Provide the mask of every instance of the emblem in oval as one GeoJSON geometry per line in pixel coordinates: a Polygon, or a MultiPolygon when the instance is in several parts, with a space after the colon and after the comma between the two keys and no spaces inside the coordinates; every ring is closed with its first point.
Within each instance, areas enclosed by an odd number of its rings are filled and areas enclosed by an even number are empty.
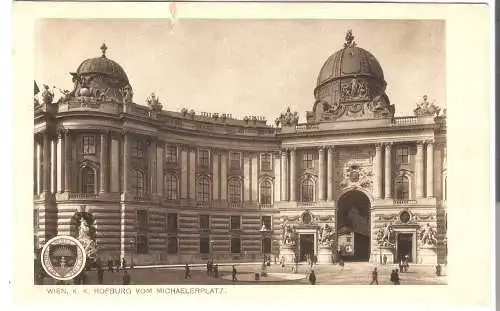
{"type": "Polygon", "coordinates": [[[55,279],[60,280],[71,280],[81,273],[85,266],[86,262],[86,256],[84,248],[78,240],[70,236],[56,236],[47,242],[42,249],[41,254],[41,262],[42,266],[47,273],[49,275],[55,279]]]}

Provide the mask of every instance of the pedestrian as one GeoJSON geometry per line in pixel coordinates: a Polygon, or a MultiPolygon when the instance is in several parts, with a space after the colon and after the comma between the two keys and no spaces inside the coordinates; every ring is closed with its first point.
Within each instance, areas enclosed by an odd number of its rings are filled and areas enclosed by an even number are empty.
{"type": "Polygon", "coordinates": [[[405,257],[404,264],[405,272],[408,272],[409,266],[409,255],[406,255],[405,257]]]}
{"type": "Polygon", "coordinates": [[[435,268],[436,277],[437,276],[441,276],[441,268],[440,264],[437,264],[435,268]]]}
{"type": "Polygon", "coordinates": [[[344,269],[344,261],[341,259],[340,258],[339,265],[341,267],[341,271],[345,270],[344,269]]]}
{"type": "Polygon", "coordinates": [[[186,262],[185,267],[185,279],[189,278],[187,277],[191,278],[190,269],[188,264],[186,262]]]}
{"type": "Polygon", "coordinates": [[[209,277],[211,276],[211,272],[212,268],[210,260],[209,262],[208,260],[206,265],[207,271],[207,276],[209,277]]]}
{"type": "Polygon", "coordinates": [[[112,260],[108,260],[108,272],[112,272],[113,274],[113,267],[112,260]]]}
{"type": "Polygon", "coordinates": [[[215,263],[214,270],[214,277],[217,278],[218,278],[219,273],[218,269],[218,265],[216,264],[215,263]]]}
{"type": "Polygon", "coordinates": [[[123,256],[121,263],[121,267],[122,269],[126,269],[126,261],[124,257],[123,256]]]}
{"type": "Polygon", "coordinates": [[[98,280],[99,284],[103,285],[103,280],[104,272],[101,266],[99,265],[98,264],[97,270],[98,280]]]}
{"type": "Polygon", "coordinates": [[[372,280],[370,284],[371,285],[375,284],[378,285],[378,275],[377,268],[373,268],[375,269],[372,272],[372,280]]]}
{"type": "Polygon", "coordinates": [[[285,261],[284,257],[282,257],[281,262],[281,271],[284,272],[285,268],[285,261]]]}
{"type": "Polygon", "coordinates": [[[124,270],[122,280],[122,284],[125,285],[130,285],[130,283],[131,279],[129,274],[128,274],[127,270],[124,270]]]}
{"type": "Polygon", "coordinates": [[[237,271],[235,267],[235,265],[233,265],[232,268],[232,280],[233,282],[237,281],[237,271]]]}
{"type": "Polygon", "coordinates": [[[400,280],[398,272],[398,269],[397,269],[393,270],[393,272],[394,276],[392,277],[391,275],[391,281],[393,281],[394,285],[400,285],[400,280]]]}
{"type": "Polygon", "coordinates": [[[402,257],[399,263],[399,270],[403,273],[404,272],[403,267],[404,265],[402,257]]]}
{"type": "Polygon", "coordinates": [[[312,269],[309,275],[309,281],[311,285],[315,285],[316,284],[316,280],[315,271],[313,270],[312,269]]]}
{"type": "Polygon", "coordinates": [[[384,253],[383,258],[383,265],[386,265],[387,263],[387,257],[384,253]]]}

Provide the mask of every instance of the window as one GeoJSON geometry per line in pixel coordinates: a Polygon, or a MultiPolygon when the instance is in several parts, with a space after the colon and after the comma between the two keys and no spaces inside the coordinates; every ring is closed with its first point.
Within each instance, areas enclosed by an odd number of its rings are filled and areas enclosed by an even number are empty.
{"type": "Polygon", "coordinates": [[[262,252],[263,254],[267,254],[271,253],[271,239],[269,238],[266,238],[262,239],[262,252]]]}
{"type": "Polygon", "coordinates": [[[399,176],[396,180],[395,193],[396,191],[396,198],[402,200],[408,200],[409,198],[409,182],[408,177],[404,176],[399,176]]]}
{"type": "Polygon", "coordinates": [[[86,155],[95,154],[95,136],[91,135],[84,135],[82,138],[83,150],[83,154],[86,155]]]}
{"type": "Polygon", "coordinates": [[[235,152],[230,152],[230,168],[233,169],[240,169],[241,167],[241,153],[235,152]]]}
{"type": "Polygon", "coordinates": [[[272,226],[271,221],[272,221],[272,217],[270,216],[261,216],[261,231],[271,231],[272,226]]]}
{"type": "Polygon", "coordinates": [[[144,156],[143,145],[142,141],[140,140],[134,140],[132,146],[132,156],[134,157],[138,157],[142,158],[144,156]]]}
{"type": "Polygon", "coordinates": [[[303,155],[303,168],[305,169],[309,169],[313,167],[313,153],[309,152],[305,152],[303,155]]]}
{"type": "Polygon", "coordinates": [[[198,153],[198,162],[199,166],[206,167],[210,166],[209,165],[209,151],[207,150],[199,150],[198,153]]]}
{"type": "Polygon", "coordinates": [[[176,233],[178,228],[178,225],[177,214],[171,213],[170,212],[167,216],[167,232],[170,233],[176,233]]]}
{"type": "Polygon", "coordinates": [[[94,194],[96,189],[96,185],[95,184],[96,178],[95,173],[93,169],[89,167],[84,167],[81,172],[82,176],[82,191],[83,193],[94,194]]]}
{"type": "Polygon", "coordinates": [[[165,178],[165,182],[166,190],[165,192],[168,200],[177,200],[178,198],[178,181],[176,176],[174,175],[167,174],[165,178]]]}
{"type": "Polygon", "coordinates": [[[167,145],[166,152],[166,159],[167,163],[177,163],[177,146],[173,145],[167,145]]]}
{"type": "Polygon", "coordinates": [[[396,152],[397,158],[396,160],[397,164],[408,164],[409,156],[409,151],[408,147],[399,147],[396,152]]]}
{"type": "Polygon", "coordinates": [[[33,225],[34,229],[38,229],[39,227],[39,214],[38,209],[34,209],[33,214],[33,225]]]}
{"type": "Polygon", "coordinates": [[[209,229],[210,227],[210,216],[208,215],[200,215],[199,217],[200,225],[200,229],[209,229]]]}
{"type": "Polygon", "coordinates": [[[201,237],[200,240],[200,253],[203,254],[209,254],[210,252],[210,242],[208,237],[201,237]]]}
{"type": "Polygon", "coordinates": [[[177,254],[178,252],[178,242],[177,237],[169,237],[167,240],[167,253],[170,254],[177,254]]]}
{"type": "Polygon", "coordinates": [[[313,202],[314,198],[314,183],[310,180],[308,179],[304,181],[303,180],[301,192],[302,194],[302,201],[305,202],[313,202]]]}
{"type": "Polygon", "coordinates": [[[231,179],[228,184],[228,197],[229,203],[233,205],[237,205],[241,203],[241,182],[237,179],[231,179]]]}
{"type": "Polygon", "coordinates": [[[267,153],[265,153],[261,155],[261,170],[264,171],[271,171],[272,169],[272,158],[271,154],[267,153]]]}
{"type": "Polygon", "coordinates": [[[272,187],[271,182],[266,180],[267,181],[263,181],[260,185],[260,204],[272,204],[272,187]]]}
{"type": "Polygon", "coordinates": [[[209,180],[207,176],[203,176],[198,179],[197,188],[197,201],[200,202],[208,202],[209,200],[209,196],[210,184],[209,180]]]}
{"type": "Polygon", "coordinates": [[[233,230],[240,230],[241,222],[241,216],[231,216],[230,219],[230,229],[233,230]]]}
{"type": "Polygon", "coordinates": [[[137,254],[146,254],[149,252],[148,248],[148,239],[146,235],[138,235],[136,241],[136,250],[137,254]]]}
{"type": "Polygon", "coordinates": [[[241,253],[241,242],[240,238],[232,238],[231,241],[231,253],[235,254],[236,252],[237,254],[241,253]]]}
{"type": "Polygon", "coordinates": [[[137,223],[138,229],[143,229],[147,228],[148,224],[148,214],[146,210],[137,210],[137,223]]]}
{"type": "Polygon", "coordinates": [[[132,175],[132,181],[133,189],[136,195],[140,195],[144,194],[144,177],[143,173],[139,170],[133,170],[132,175]]]}

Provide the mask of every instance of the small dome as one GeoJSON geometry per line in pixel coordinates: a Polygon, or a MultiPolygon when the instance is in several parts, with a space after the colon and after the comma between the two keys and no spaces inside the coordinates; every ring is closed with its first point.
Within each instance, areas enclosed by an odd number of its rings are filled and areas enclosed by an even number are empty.
{"type": "Polygon", "coordinates": [[[78,75],[95,74],[102,74],[116,79],[125,84],[129,84],[128,78],[125,72],[121,66],[116,62],[112,60],[107,58],[105,54],[107,48],[104,43],[101,47],[102,52],[102,56],[85,60],[81,63],[76,72],[78,75]]]}

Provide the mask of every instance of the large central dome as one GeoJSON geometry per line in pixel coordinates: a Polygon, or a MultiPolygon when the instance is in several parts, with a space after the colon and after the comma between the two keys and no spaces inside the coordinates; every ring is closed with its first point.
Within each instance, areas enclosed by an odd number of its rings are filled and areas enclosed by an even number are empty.
{"type": "Polygon", "coordinates": [[[314,93],[316,100],[313,111],[308,114],[308,122],[316,122],[343,119],[364,119],[394,116],[394,108],[389,104],[389,100],[385,94],[386,84],[382,68],[376,58],[366,50],[357,46],[351,31],[349,30],[346,35],[344,47],[333,54],[326,60],[319,73],[314,93]]]}

